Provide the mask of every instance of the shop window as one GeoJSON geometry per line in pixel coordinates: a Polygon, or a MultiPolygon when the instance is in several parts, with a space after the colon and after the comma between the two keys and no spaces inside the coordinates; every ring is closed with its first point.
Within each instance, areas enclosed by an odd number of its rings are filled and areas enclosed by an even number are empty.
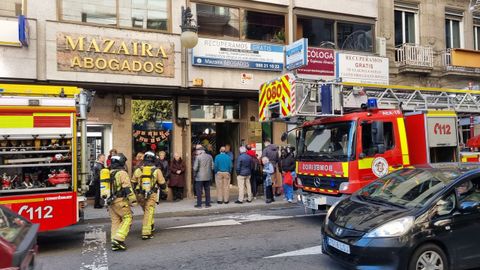
{"type": "Polygon", "coordinates": [[[447,49],[452,48],[463,48],[463,35],[462,31],[463,27],[463,12],[455,11],[446,11],[445,28],[445,35],[446,39],[445,40],[447,49]]]}
{"type": "Polygon", "coordinates": [[[309,46],[320,47],[335,48],[334,31],[334,21],[332,20],[317,18],[299,18],[297,22],[297,38],[308,38],[309,46]]]}
{"type": "Polygon", "coordinates": [[[362,24],[343,22],[337,22],[337,38],[338,48],[344,50],[360,51],[371,52],[373,51],[373,43],[372,38],[373,26],[368,24],[362,24]]]}
{"type": "Polygon", "coordinates": [[[204,4],[195,4],[196,8],[197,20],[199,27],[198,31],[200,35],[212,36],[221,37],[239,37],[239,9],[226,7],[216,6],[204,4]]]}
{"type": "Polygon", "coordinates": [[[265,13],[253,11],[245,10],[244,15],[242,21],[242,27],[243,31],[242,36],[243,39],[255,40],[259,40],[271,42],[285,42],[285,16],[281,15],[265,13]]]}
{"type": "Polygon", "coordinates": [[[132,160],[132,166],[138,165],[141,155],[147,151],[152,151],[158,154],[161,151],[165,151],[167,160],[170,160],[171,154],[171,145],[173,124],[172,120],[173,110],[173,102],[170,100],[149,100],[139,99],[132,101],[133,147],[132,158],[128,160],[132,160]]]}
{"type": "Polygon", "coordinates": [[[197,16],[197,21],[199,26],[199,35],[217,37],[228,37],[247,40],[255,40],[285,43],[285,15],[267,13],[245,9],[206,4],[196,3],[192,5],[197,16]]]}
{"type": "Polygon", "coordinates": [[[0,16],[17,16],[22,15],[22,10],[23,4],[26,0],[2,0],[0,3],[0,16]]]}
{"type": "Polygon", "coordinates": [[[117,0],[104,0],[100,1],[94,0],[85,0],[81,1],[73,0],[64,0],[61,2],[62,14],[62,19],[68,21],[73,21],[78,22],[99,24],[108,25],[117,25],[117,0]]]}
{"type": "Polygon", "coordinates": [[[401,10],[395,10],[394,14],[395,28],[395,46],[399,46],[406,43],[415,44],[416,42],[416,31],[417,17],[417,13],[400,9],[401,10]]]}
{"type": "Polygon", "coordinates": [[[151,29],[162,30],[166,31],[168,28],[168,6],[169,8],[168,0],[132,0],[131,19],[131,27],[147,29],[151,29]]]}

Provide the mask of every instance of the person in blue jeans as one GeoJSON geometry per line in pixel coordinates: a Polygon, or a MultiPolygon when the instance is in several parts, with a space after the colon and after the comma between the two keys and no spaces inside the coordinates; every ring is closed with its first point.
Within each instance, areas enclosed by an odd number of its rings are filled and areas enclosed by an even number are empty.
{"type": "Polygon", "coordinates": [[[291,203],[293,202],[293,178],[295,174],[295,162],[292,149],[288,147],[281,150],[280,169],[282,174],[284,193],[284,200],[285,200],[291,203]]]}

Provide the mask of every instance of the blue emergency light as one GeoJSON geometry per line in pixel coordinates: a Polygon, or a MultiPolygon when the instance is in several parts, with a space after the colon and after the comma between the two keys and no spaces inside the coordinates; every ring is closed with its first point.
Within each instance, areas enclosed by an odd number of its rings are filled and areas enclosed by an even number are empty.
{"type": "Polygon", "coordinates": [[[378,109],[377,99],[375,98],[369,98],[367,101],[367,109],[371,109],[370,110],[374,109],[378,109]]]}

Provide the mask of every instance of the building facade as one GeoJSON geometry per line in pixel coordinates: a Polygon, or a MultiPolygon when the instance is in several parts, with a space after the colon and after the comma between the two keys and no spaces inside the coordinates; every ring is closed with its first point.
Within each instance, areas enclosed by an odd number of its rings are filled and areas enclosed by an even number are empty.
{"type": "MultiPolygon", "coordinates": [[[[112,147],[123,153],[132,161],[137,152],[151,150],[181,153],[187,164],[187,193],[191,194],[191,162],[193,145],[199,143],[211,146],[211,151],[216,152],[221,145],[230,144],[235,151],[242,144],[254,144],[259,151],[263,139],[268,138],[280,144],[280,136],[288,127],[283,123],[259,123],[258,91],[261,84],[284,74],[284,46],[302,38],[308,38],[309,47],[328,50],[332,55],[335,51],[348,56],[376,57],[386,68],[383,82],[408,85],[462,88],[470,83],[478,84],[479,68],[454,66],[459,60],[457,52],[473,56],[480,45],[478,19],[469,9],[468,1],[409,1],[347,0],[327,1],[305,0],[143,0],[48,0],[44,1],[24,0],[5,0],[0,3],[0,27],[9,30],[0,35],[0,80],[13,83],[73,85],[96,91],[88,121],[88,131],[92,157],[101,152],[107,153],[112,147]],[[192,49],[182,48],[180,40],[181,6],[190,6],[199,27],[199,43],[192,49]],[[162,101],[151,106],[170,106],[171,113],[145,122],[136,116],[144,107],[138,107],[143,101],[162,101]],[[26,15],[28,38],[18,41],[18,15],[26,15]],[[470,50],[451,52],[449,48],[462,48],[470,50]]],[[[333,71],[333,59],[331,72],[306,74],[306,78],[330,80],[340,76],[333,71]]],[[[154,107],[155,113],[162,114],[162,110],[154,107]]]]}

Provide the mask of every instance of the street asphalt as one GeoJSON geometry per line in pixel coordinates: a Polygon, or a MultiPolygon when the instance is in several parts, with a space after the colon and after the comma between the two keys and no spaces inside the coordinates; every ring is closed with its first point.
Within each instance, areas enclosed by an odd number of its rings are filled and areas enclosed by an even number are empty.
{"type": "Polygon", "coordinates": [[[193,216],[156,217],[156,227],[155,238],[146,241],[140,239],[141,223],[140,217],[135,217],[130,233],[126,241],[129,250],[122,252],[114,252],[110,251],[110,225],[103,220],[90,220],[84,223],[57,231],[39,234],[39,252],[37,269],[51,270],[62,269],[98,270],[119,269],[137,270],[144,269],[296,269],[327,269],[331,270],[344,269],[325,255],[321,254],[321,242],[320,227],[324,218],[323,214],[314,215],[305,212],[303,207],[296,205],[272,204],[270,208],[260,208],[244,211],[193,216]]]}

